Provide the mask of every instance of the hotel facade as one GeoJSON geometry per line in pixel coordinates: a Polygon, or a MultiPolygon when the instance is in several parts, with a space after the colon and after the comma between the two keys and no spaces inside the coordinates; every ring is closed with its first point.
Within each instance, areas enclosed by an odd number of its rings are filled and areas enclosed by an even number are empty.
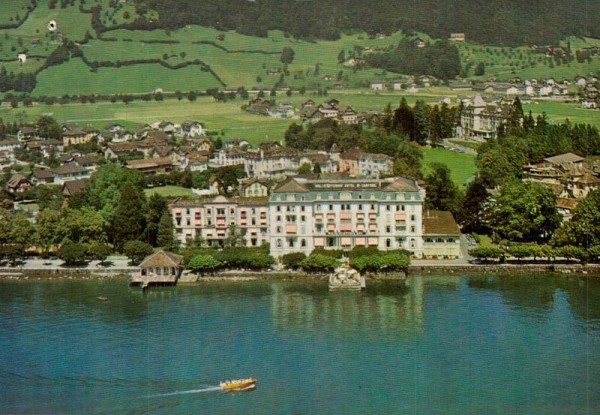
{"type": "Polygon", "coordinates": [[[182,245],[196,244],[219,247],[232,245],[254,247],[269,243],[271,255],[277,258],[289,253],[298,252],[309,254],[315,249],[349,250],[355,247],[373,247],[383,251],[405,249],[418,258],[460,258],[460,232],[450,212],[424,211],[423,205],[425,194],[415,181],[399,177],[380,179],[313,179],[302,177],[291,177],[275,187],[269,197],[236,197],[228,199],[223,196],[202,200],[180,200],[173,203],[171,209],[176,236],[182,245]]]}

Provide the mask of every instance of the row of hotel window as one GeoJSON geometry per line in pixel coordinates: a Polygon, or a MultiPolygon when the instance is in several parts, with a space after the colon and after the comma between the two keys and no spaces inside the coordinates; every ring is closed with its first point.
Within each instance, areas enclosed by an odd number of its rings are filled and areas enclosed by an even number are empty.
{"type": "MultiPolygon", "coordinates": [[[[334,204],[323,205],[325,204],[315,204],[315,211],[317,212],[329,210],[330,211],[334,211],[334,204]]],[[[405,205],[397,205],[385,204],[385,211],[405,211],[405,205]]],[[[357,204],[357,210],[376,210],[376,204],[357,204]]],[[[290,212],[295,211],[295,206],[283,206],[279,205],[275,207],[277,212],[281,212],[284,207],[286,212],[290,212]]],[[[341,204],[336,206],[340,206],[341,211],[350,211],[352,204],[341,204]]],[[[300,211],[303,212],[305,211],[305,206],[301,204],[300,211]]]]}
{"type": "MultiPolygon", "coordinates": [[[[329,247],[348,246],[352,246],[352,238],[315,238],[314,243],[314,247],[321,247],[325,246],[329,247]]],[[[277,248],[284,248],[284,243],[286,248],[294,248],[298,246],[303,248],[307,247],[307,242],[305,238],[299,240],[299,245],[297,245],[297,238],[288,238],[284,241],[283,239],[277,239],[275,244],[277,248]]],[[[367,238],[358,238],[354,241],[354,245],[362,246],[367,245],[378,245],[378,241],[377,238],[367,238]]],[[[386,248],[392,248],[392,238],[385,238],[385,244],[386,248]]],[[[409,241],[410,248],[415,248],[416,244],[416,240],[412,237],[409,241]]],[[[400,246],[404,246],[405,239],[401,238],[397,238],[397,244],[400,246]]]]}

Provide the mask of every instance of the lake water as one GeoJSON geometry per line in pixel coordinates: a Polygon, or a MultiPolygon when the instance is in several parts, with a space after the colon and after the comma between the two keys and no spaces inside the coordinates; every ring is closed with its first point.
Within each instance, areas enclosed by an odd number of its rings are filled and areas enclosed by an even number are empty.
{"type": "Polygon", "coordinates": [[[153,289],[146,293],[127,288],[125,281],[0,281],[0,414],[466,414],[597,414],[600,410],[600,280],[574,277],[410,277],[406,282],[372,286],[365,292],[330,293],[322,282],[265,282],[212,283],[153,289]],[[226,393],[216,390],[220,379],[256,376],[257,389],[243,393],[226,393]],[[98,301],[97,296],[108,296],[108,301],[98,301]]]}

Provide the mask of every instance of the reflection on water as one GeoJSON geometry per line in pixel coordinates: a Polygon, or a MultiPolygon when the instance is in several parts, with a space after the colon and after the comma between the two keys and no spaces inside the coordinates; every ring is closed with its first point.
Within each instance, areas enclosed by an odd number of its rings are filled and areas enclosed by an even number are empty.
{"type": "Polygon", "coordinates": [[[356,292],[345,292],[341,291],[329,292],[326,285],[310,286],[272,284],[273,295],[271,308],[274,321],[280,326],[287,329],[300,328],[335,333],[357,332],[361,335],[372,335],[379,336],[391,333],[406,332],[418,332],[422,330],[423,318],[423,280],[417,277],[408,279],[407,281],[372,283],[366,291],[356,292]]]}

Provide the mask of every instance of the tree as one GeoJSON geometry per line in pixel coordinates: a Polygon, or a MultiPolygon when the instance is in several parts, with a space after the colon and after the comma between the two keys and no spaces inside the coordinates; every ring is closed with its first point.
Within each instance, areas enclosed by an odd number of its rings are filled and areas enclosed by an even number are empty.
{"type": "Polygon", "coordinates": [[[157,245],[167,250],[171,250],[175,248],[175,243],[173,222],[171,216],[168,211],[165,211],[162,216],[159,223],[158,228],[157,241],[157,245]]]}
{"type": "Polygon", "coordinates": [[[293,49],[289,47],[284,47],[282,50],[280,59],[282,63],[286,64],[290,64],[293,62],[295,53],[293,49]]]}
{"type": "Polygon", "coordinates": [[[85,264],[85,255],[86,251],[84,245],[80,243],[74,242],[70,240],[65,240],[61,245],[61,247],[57,250],[56,255],[58,258],[64,261],[65,265],[69,266],[85,264]]]}
{"type": "Polygon", "coordinates": [[[439,163],[431,163],[431,173],[425,177],[426,197],[425,206],[430,209],[435,209],[445,211],[450,211],[454,213],[458,212],[460,200],[460,192],[458,188],[450,178],[450,170],[446,165],[439,163]]]}
{"type": "Polygon", "coordinates": [[[144,242],[136,240],[124,242],[122,250],[124,254],[131,260],[133,264],[137,264],[141,262],[144,258],[152,254],[153,250],[152,246],[144,242]]]}
{"type": "Polygon", "coordinates": [[[187,267],[191,269],[197,273],[202,273],[216,270],[223,264],[211,255],[205,254],[201,254],[193,257],[188,263],[187,267]]]}
{"type": "Polygon", "coordinates": [[[556,245],[573,245],[587,248],[587,247],[600,245],[600,190],[594,190],[587,195],[577,206],[573,212],[573,216],[570,221],[564,222],[560,229],[553,235],[552,243],[556,245]]]}
{"type": "Polygon", "coordinates": [[[329,256],[318,253],[313,253],[304,260],[300,262],[301,267],[308,272],[329,272],[334,270],[339,264],[339,263],[336,259],[329,256]]]}
{"type": "Polygon", "coordinates": [[[310,163],[303,163],[298,169],[298,173],[299,175],[303,175],[310,174],[312,171],[312,167],[310,163]]]}
{"type": "Polygon", "coordinates": [[[59,244],[61,240],[59,230],[62,219],[62,214],[57,210],[46,209],[38,213],[36,224],[36,229],[40,245],[43,251],[42,254],[47,255],[51,248],[59,244]]]}
{"type": "Polygon", "coordinates": [[[485,73],[485,65],[483,62],[479,62],[476,67],[474,71],[474,75],[477,76],[483,76],[485,73]]]}
{"type": "Polygon", "coordinates": [[[393,171],[395,175],[401,176],[413,179],[421,179],[421,171],[423,155],[421,147],[415,142],[404,140],[398,147],[393,166],[393,171]]]}
{"type": "Polygon", "coordinates": [[[489,195],[485,185],[481,177],[477,176],[469,185],[466,192],[461,209],[457,214],[458,221],[462,226],[463,232],[470,232],[485,233],[489,229],[484,215],[486,204],[489,198],[489,195]]]}
{"type": "Polygon", "coordinates": [[[512,241],[537,242],[549,239],[553,232],[561,224],[561,218],[556,208],[556,200],[554,194],[548,189],[535,182],[523,182],[519,180],[511,180],[501,188],[500,193],[490,207],[489,214],[489,222],[491,227],[500,237],[512,241]]]}
{"type": "Polygon", "coordinates": [[[239,227],[235,224],[230,224],[228,227],[227,236],[224,241],[224,245],[228,247],[234,247],[243,245],[244,239],[242,232],[239,227]]]}
{"type": "Polygon", "coordinates": [[[305,260],[308,257],[303,253],[289,253],[291,254],[286,254],[282,256],[281,261],[283,265],[287,268],[292,269],[297,269],[301,267],[301,262],[305,260]]]}
{"type": "Polygon", "coordinates": [[[57,230],[61,240],[65,238],[75,242],[87,243],[95,240],[104,242],[106,241],[105,222],[101,214],[95,210],[89,207],[84,207],[80,209],[67,209],[63,211],[62,219],[59,224],[57,230]]]}
{"type": "Polygon", "coordinates": [[[168,211],[166,199],[157,193],[155,193],[148,199],[147,216],[146,221],[147,223],[145,231],[145,240],[153,246],[157,246],[157,238],[159,230],[159,224],[163,215],[168,211]]]}
{"type": "Polygon", "coordinates": [[[102,242],[96,241],[92,241],[87,248],[87,253],[92,259],[100,261],[100,264],[104,264],[107,258],[112,252],[112,248],[107,244],[102,242]]]}
{"type": "Polygon", "coordinates": [[[146,202],[144,194],[141,190],[129,181],[121,190],[120,195],[111,220],[112,236],[115,246],[118,250],[124,245],[125,241],[139,239],[146,227],[146,219],[144,212],[146,209],[146,202]]]}
{"type": "Polygon", "coordinates": [[[504,255],[504,251],[501,248],[492,246],[484,246],[475,248],[469,250],[469,254],[474,257],[486,261],[489,259],[502,259],[504,255]]]}

